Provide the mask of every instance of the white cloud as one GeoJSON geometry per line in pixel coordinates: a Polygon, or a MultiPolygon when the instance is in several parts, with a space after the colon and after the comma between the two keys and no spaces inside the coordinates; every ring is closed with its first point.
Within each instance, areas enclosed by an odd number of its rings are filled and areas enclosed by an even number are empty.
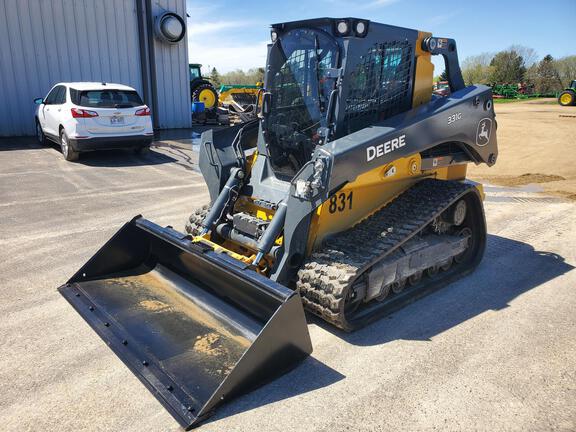
{"type": "Polygon", "coordinates": [[[235,28],[247,27],[251,25],[251,22],[241,21],[224,21],[210,22],[198,23],[193,20],[189,20],[187,29],[188,31],[188,35],[193,37],[197,35],[218,32],[226,29],[235,28]]]}
{"type": "Polygon", "coordinates": [[[388,6],[397,2],[399,0],[374,0],[362,6],[359,8],[364,9],[382,7],[388,6]]]}
{"type": "Polygon", "coordinates": [[[204,73],[210,68],[215,67],[222,73],[238,69],[245,70],[254,67],[264,67],[266,59],[267,47],[267,42],[248,42],[245,37],[249,30],[260,24],[250,20],[221,20],[217,21],[203,20],[197,20],[191,15],[188,21],[188,52],[190,62],[203,64],[204,73]]]}
{"type": "Polygon", "coordinates": [[[450,21],[457,16],[460,12],[458,11],[451,11],[453,12],[448,12],[438,15],[432,16],[425,21],[428,26],[440,26],[440,25],[450,21]]]}
{"type": "Polygon", "coordinates": [[[225,45],[220,44],[211,46],[209,42],[189,41],[189,56],[190,62],[197,63],[201,63],[205,69],[215,67],[222,73],[238,69],[246,70],[255,67],[264,67],[266,62],[267,48],[268,41],[264,41],[252,44],[238,45],[229,44],[225,45]]]}
{"type": "MultiPolygon", "coordinates": [[[[355,8],[363,9],[381,6],[386,6],[390,5],[399,1],[400,0],[373,0],[361,5],[354,5],[355,8]]],[[[350,0],[324,0],[325,2],[340,6],[350,8],[350,0]]]]}

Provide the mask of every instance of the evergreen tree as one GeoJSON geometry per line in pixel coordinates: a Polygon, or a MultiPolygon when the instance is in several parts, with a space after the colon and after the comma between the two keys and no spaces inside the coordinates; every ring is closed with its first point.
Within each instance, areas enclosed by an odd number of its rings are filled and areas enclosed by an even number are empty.
{"type": "Polygon", "coordinates": [[[213,67],[211,71],[210,76],[209,78],[212,84],[217,88],[221,86],[222,82],[221,77],[219,73],[215,67],[213,67]]]}
{"type": "Polygon", "coordinates": [[[562,83],[553,58],[551,55],[546,55],[537,65],[533,74],[533,78],[535,89],[537,93],[546,94],[554,93],[562,89],[562,83]]]}
{"type": "Polygon", "coordinates": [[[526,69],[523,58],[514,49],[509,51],[502,51],[496,54],[490,63],[491,69],[491,74],[490,79],[493,84],[517,84],[523,82],[526,69]]]}

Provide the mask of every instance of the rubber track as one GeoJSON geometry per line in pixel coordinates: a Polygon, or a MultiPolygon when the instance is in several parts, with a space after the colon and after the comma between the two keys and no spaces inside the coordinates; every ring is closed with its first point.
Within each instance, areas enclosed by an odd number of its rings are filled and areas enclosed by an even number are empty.
{"type": "Polygon", "coordinates": [[[296,286],[302,297],[304,305],[308,310],[340,328],[350,331],[355,327],[349,323],[344,315],[345,298],[349,288],[363,273],[376,263],[397,250],[400,246],[427,226],[437,216],[475,185],[454,181],[446,181],[431,179],[424,179],[400,195],[383,208],[348,230],[339,234],[328,240],[322,248],[311,255],[299,271],[296,286]]]}

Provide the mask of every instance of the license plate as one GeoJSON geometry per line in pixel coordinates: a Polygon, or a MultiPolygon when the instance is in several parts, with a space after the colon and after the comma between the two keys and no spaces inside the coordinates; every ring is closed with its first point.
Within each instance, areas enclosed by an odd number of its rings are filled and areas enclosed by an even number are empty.
{"type": "Polygon", "coordinates": [[[112,116],[111,115],[110,120],[111,125],[125,124],[124,123],[124,117],[122,116],[112,116]]]}

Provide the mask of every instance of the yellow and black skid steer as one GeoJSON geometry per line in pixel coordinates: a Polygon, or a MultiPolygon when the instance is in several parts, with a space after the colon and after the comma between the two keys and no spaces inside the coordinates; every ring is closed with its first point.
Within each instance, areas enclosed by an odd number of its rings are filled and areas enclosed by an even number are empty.
{"type": "Polygon", "coordinates": [[[211,204],[195,210],[186,225],[186,233],[159,226],[139,216],[129,222],[59,290],[63,295],[182,425],[188,429],[207,417],[219,404],[268,381],[294,367],[312,351],[304,309],[347,331],[355,330],[471,272],[481,260],[486,240],[482,185],[466,180],[467,163],[494,165],[497,157],[496,126],[491,90],[485,86],[465,86],[459,66],[455,41],[424,32],[353,18],[323,18],[272,25],[260,114],[256,120],[220,131],[205,131],[200,147],[200,167],[210,193],[211,204]],[[447,95],[434,95],[432,55],[443,55],[450,89],[447,95]]]}

